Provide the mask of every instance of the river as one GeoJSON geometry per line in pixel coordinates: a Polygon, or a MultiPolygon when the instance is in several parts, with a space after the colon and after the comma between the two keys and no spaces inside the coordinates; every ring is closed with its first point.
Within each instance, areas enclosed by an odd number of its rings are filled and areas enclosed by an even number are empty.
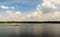
{"type": "Polygon", "coordinates": [[[0,37],[60,37],[60,24],[56,24],[55,22],[55,24],[49,23],[38,23],[40,24],[34,23],[22,23],[18,24],[17,23],[13,24],[0,24],[0,37]]]}

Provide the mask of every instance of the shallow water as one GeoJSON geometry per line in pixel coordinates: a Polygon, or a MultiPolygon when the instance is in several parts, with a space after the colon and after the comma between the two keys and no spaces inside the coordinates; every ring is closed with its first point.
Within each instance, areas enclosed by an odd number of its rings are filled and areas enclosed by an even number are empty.
{"type": "Polygon", "coordinates": [[[38,23],[40,24],[32,23],[26,23],[22,24],[0,24],[0,37],[60,37],[60,24],[56,24],[46,23],[38,23]]]}

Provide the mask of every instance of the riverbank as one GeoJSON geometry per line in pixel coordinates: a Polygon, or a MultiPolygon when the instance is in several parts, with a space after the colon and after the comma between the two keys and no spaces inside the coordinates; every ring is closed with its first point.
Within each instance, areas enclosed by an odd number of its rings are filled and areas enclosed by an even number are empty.
{"type": "Polygon", "coordinates": [[[60,23],[60,21],[0,21],[0,23],[60,23]]]}

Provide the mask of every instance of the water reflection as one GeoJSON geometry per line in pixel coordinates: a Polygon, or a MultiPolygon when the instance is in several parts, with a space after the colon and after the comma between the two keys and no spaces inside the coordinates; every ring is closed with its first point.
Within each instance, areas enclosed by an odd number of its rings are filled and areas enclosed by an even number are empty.
{"type": "Polygon", "coordinates": [[[31,23],[27,23],[25,24],[0,24],[0,37],[60,37],[60,24],[52,24],[46,23],[42,24],[44,23],[38,24],[34,23],[30,24],[31,23]]]}

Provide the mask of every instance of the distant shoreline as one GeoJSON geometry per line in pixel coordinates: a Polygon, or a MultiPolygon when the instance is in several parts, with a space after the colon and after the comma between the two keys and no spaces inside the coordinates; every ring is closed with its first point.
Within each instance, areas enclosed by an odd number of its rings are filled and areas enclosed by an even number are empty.
{"type": "Polygon", "coordinates": [[[0,23],[60,23],[60,21],[41,21],[43,22],[37,21],[0,21],[0,23]]]}

